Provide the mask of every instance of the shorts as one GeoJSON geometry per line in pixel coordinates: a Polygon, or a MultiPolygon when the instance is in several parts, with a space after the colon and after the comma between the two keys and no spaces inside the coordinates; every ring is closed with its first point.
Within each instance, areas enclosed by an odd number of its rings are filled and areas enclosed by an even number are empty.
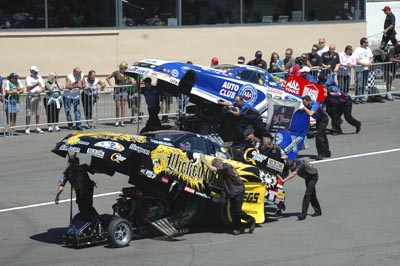
{"type": "Polygon", "coordinates": [[[8,113],[18,113],[20,108],[20,105],[19,100],[12,99],[10,100],[5,100],[4,102],[5,108],[5,112],[8,113]]]}
{"type": "Polygon", "coordinates": [[[26,115],[29,116],[34,115],[38,116],[40,114],[41,108],[40,101],[41,103],[41,96],[35,96],[27,95],[26,100],[26,115]]]}
{"type": "Polygon", "coordinates": [[[126,89],[127,88],[114,88],[114,93],[113,98],[115,101],[120,100],[127,100],[128,98],[128,93],[126,89]]]}

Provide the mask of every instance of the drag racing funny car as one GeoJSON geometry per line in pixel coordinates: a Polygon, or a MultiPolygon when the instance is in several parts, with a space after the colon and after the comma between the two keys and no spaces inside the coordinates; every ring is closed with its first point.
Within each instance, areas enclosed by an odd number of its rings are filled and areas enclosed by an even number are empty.
{"type": "Polygon", "coordinates": [[[102,173],[112,176],[117,172],[126,176],[130,185],[122,189],[122,193],[112,208],[114,214],[102,214],[84,218],[75,216],[67,230],[64,238],[66,246],[79,247],[95,244],[108,243],[116,248],[128,245],[131,239],[159,235],[170,237],[180,236],[187,232],[186,227],[199,222],[214,224],[221,223],[229,223],[229,215],[227,211],[221,213],[221,208],[226,209],[221,202],[222,180],[200,161],[200,154],[207,153],[206,160],[211,160],[217,156],[226,162],[232,164],[245,183],[246,194],[243,209],[255,218],[258,224],[265,221],[264,202],[277,203],[284,201],[285,193],[277,175],[285,168],[282,159],[270,157],[255,150],[249,151],[244,158],[243,162],[232,160],[228,152],[216,142],[214,138],[186,132],[168,132],[154,132],[147,135],[135,135],[99,132],[70,134],[57,143],[52,151],[65,158],[70,154],[85,154],[90,156],[90,168],[96,173],[102,173]]]}
{"type": "Polygon", "coordinates": [[[226,69],[216,69],[198,65],[188,64],[181,62],[152,59],[145,59],[137,62],[127,69],[125,73],[136,78],[142,75],[155,79],[157,88],[174,96],[187,95],[193,105],[187,107],[186,112],[192,115],[180,117],[178,121],[179,129],[204,134],[218,133],[224,141],[234,141],[242,137],[233,124],[222,112],[223,107],[218,103],[222,101],[234,102],[235,97],[239,95],[243,97],[243,102],[253,107],[263,118],[264,122],[269,123],[267,113],[269,98],[289,102],[296,102],[298,109],[303,95],[310,95],[316,99],[320,99],[323,94],[320,87],[298,82],[296,78],[291,79],[283,88],[273,77],[270,73],[263,69],[257,67],[244,65],[232,65],[226,69]]]}

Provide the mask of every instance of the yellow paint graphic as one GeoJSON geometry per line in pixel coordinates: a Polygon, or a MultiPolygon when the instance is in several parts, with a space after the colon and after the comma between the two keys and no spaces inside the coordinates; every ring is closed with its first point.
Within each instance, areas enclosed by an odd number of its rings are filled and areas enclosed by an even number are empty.
{"type": "Polygon", "coordinates": [[[99,138],[108,139],[116,141],[120,140],[123,141],[131,141],[137,143],[145,143],[147,139],[146,138],[145,136],[137,136],[128,134],[124,134],[108,132],[97,132],[93,133],[89,132],[84,132],[82,133],[76,133],[67,139],[66,144],[69,145],[74,145],[78,143],[82,137],[86,137],[99,138]]]}
{"type": "Polygon", "coordinates": [[[151,158],[153,162],[153,170],[157,175],[164,172],[165,174],[175,176],[179,179],[185,181],[187,186],[201,191],[204,189],[204,182],[208,177],[212,175],[211,171],[201,162],[199,158],[195,159],[189,159],[186,152],[176,148],[160,145],[150,153],[151,158]]]}

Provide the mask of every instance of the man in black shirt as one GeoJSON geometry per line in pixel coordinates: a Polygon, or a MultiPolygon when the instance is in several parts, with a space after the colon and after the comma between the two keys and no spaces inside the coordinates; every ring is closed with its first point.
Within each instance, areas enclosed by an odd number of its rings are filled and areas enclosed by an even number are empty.
{"type": "Polygon", "coordinates": [[[95,182],[89,178],[88,172],[94,174],[94,171],[90,169],[88,165],[84,164],[80,165],[79,158],[75,157],[68,160],[69,165],[64,172],[62,177],[59,180],[57,188],[57,194],[55,199],[55,203],[58,204],[60,195],[64,189],[67,182],[71,183],[71,187],[75,190],[76,198],[76,202],[78,206],[81,216],[86,217],[90,217],[98,214],[93,205],[93,198],[95,182]]]}
{"type": "Polygon", "coordinates": [[[247,63],[247,65],[256,66],[266,70],[267,69],[267,65],[266,61],[262,59],[262,53],[261,51],[257,51],[255,54],[255,59],[252,60],[247,63]]]}
{"type": "Polygon", "coordinates": [[[396,46],[397,42],[396,36],[395,25],[395,17],[393,13],[392,14],[391,9],[389,6],[385,6],[382,10],[386,15],[384,26],[383,34],[381,42],[380,49],[384,50],[390,39],[391,43],[392,41],[393,46],[396,46]]]}
{"type": "Polygon", "coordinates": [[[230,199],[231,206],[230,211],[232,216],[233,228],[233,234],[238,235],[244,233],[244,227],[249,228],[249,233],[253,232],[255,228],[255,219],[242,210],[243,201],[244,201],[245,190],[243,182],[238,174],[231,164],[225,163],[220,159],[216,158],[212,160],[211,164],[206,161],[203,154],[201,155],[201,159],[204,164],[212,171],[217,173],[219,177],[223,179],[224,191],[222,191],[222,195],[221,202],[225,202],[226,198],[230,199]],[[244,225],[241,220],[247,221],[244,225]]]}
{"type": "Polygon", "coordinates": [[[336,72],[339,70],[340,64],[339,54],[335,52],[335,46],[334,44],[330,44],[329,46],[329,50],[326,52],[322,53],[321,57],[322,61],[322,64],[323,68],[327,68],[329,71],[330,72],[336,72]]]}
{"type": "Polygon", "coordinates": [[[315,186],[318,180],[318,172],[316,168],[311,164],[303,160],[288,160],[287,165],[291,172],[287,177],[282,180],[283,184],[288,181],[297,175],[305,179],[306,190],[303,198],[302,209],[302,213],[298,217],[298,221],[305,220],[310,202],[315,211],[315,213],[311,215],[314,217],[322,215],[321,207],[318,201],[315,186]]]}

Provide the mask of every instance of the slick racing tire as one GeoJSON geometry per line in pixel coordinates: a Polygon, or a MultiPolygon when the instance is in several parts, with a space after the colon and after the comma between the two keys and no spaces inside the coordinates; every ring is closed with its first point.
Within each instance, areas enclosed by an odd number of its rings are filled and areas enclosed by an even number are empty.
{"type": "Polygon", "coordinates": [[[108,234],[109,244],[115,248],[119,248],[124,247],[128,245],[132,237],[132,229],[131,225],[129,221],[125,219],[117,217],[113,219],[110,223],[108,227],[108,234]]]}

